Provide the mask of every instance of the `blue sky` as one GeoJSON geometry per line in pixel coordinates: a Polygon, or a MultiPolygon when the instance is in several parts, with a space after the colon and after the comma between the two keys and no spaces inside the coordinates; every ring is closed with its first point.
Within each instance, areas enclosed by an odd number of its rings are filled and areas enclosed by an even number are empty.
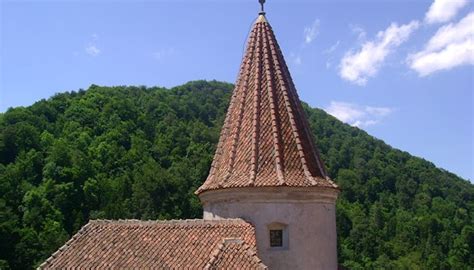
{"type": "MultiPolygon", "coordinates": [[[[275,32],[288,64],[301,98],[312,106],[322,108],[347,123],[359,127],[395,147],[426,159],[467,179],[474,179],[473,110],[474,57],[472,4],[466,0],[360,1],[286,1],[268,0],[266,5],[267,17],[275,32]]],[[[6,111],[8,107],[26,106],[59,92],[84,89],[93,84],[112,86],[117,85],[176,86],[191,80],[212,79],[230,82],[235,81],[248,33],[259,9],[258,1],[21,1],[1,1],[0,112],[6,111]]]]}

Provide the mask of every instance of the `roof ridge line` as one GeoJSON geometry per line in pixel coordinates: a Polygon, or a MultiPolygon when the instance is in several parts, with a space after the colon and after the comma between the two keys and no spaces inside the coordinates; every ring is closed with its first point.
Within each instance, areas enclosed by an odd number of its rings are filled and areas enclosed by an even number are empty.
{"type": "Polygon", "coordinates": [[[222,240],[211,253],[210,258],[208,262],[203,269],[206,270],[212,269],[211,268],[212,266],[215,261],[217,260],[218,256],[222,251],[224,247],[225,241],[225,239],[222,239],[222,240]]]}
{"type": "MultiPolygon", "coordinates": [[[[242,68],[242,72],[244,73],[244,80],[242,86],[244,90],[243,94],[241,95],[241,99],[238,105],[239,112],[237,122],[237,129],[235,134],[230,134],[230,136],[233,136],[230,156],[230,160],[229,167],[223,179],[221,186],[227,181],[233,171],[235,163],[237,145],[239,140],[242,126],[242,122],[244,111],[245,103],[247,98],[248,86],[249,81],[250,77],[251,66],[255,49],[252,47],[250,47],[251,51],[250,52],[250,56],[247,54],[245,54],[246,61],[242,68]]],[[[251,45],[253,40],[256,38],[256,34],[254,30],[249,39],[248,44],[251,45]]],[[[236,87],[240,87],[240,78],[238,78],[236,87]]],[[[228,111],[231,112],[230,108],[228,111]]]]}
{"type": "Polygon", "coordinates": [[[234,244],[241,245],[244,250],[249,257],[257,264],[263,269],[268,269],[268,268],[262,261],[258,256],[258,255],[255,249],[250,246],[243,238],[239,237],[224,237],[221,241],[212,252],[211,252],[209,261],[207,263],[203,269],[206,270],[212,269],[211,268],[218,258],[218,257],[223,251],[226,244],[234,244]],[[234,242],[236,241],[231,242],[228,240],[241,240],[237,242],[234,242]]]}
{"type": "Polygon", "coordinates": [[[91,224],[97,225],[108,224],[116,224],[125,225],[129,224],[138,225],[181,225],[186,226],[184,225],[218,224],[241,224],[246,223],[252,225],[243,219],[239,218],[224,218],[222,219],[215,219],[211,220],[205,219],[183,219],[161,220],[150,220],[128,219],[124,219],[114,220],[104,219],[90,220],[83,228],[83,229],[91,224]]]}
{"type": "MultiPolygon", "coordinates": [[[[280,60],[276,51],[274,55],[272,51],[271,55],[272,55],[273,62],[275,66],[280,72],[276,72],[278,80],[281,85],[281,90],[285,104],[285,108],[288,114],[290,125],[295,142],[297,147],[297,151],[301,161],[304,172],[307,177],[311,176],[303,150],[303,147],[295,120],[295,116],[293,111],[291,107],[291,102],[288,91],[288,85],[286,85],[285,81],[280,73],[286,72],[282,68],[280,63],[281,59],[280,60]]],[[[279,49],[278,44],[275,39],[270,41],[274,44],[274,49],[277,50],[279,49]]],[[[292,81],[290,74],[285,74],[288,80],[288,81],[292,81]]],[[[312,185],[316,184],[313,179],[309,178],[312,185]]],[[[273,31],[269,25],[267,31],[273,31]]]]}
{"type": "MultiPolygon", "coordinates": [[[[222,145],[224,144],[225,138],[229,137],[228,131],[229,133],[229,123],[228,118],[231,118],[231,114],[227,114],[224,120],[223,126],[221,130],[218,143],[216,149],[216,156],[222,155],[222,145]]],[[[250,72],[244,67],[248,65],[248,61],[246,59],[250,61],[245,53],[242,58],[242,61],[234,88],[240,87],[241,82],[240,78],[246,75],[247,77],[250,72]]],[[[239,94],[235,91],[232,91],[232,96],[231,94],[230,102],[228,107],[228,111],[231,111],[235,105],[235,97],[239,94]]],[[[215,170],[217,166],[217,158],[213,158],[210,169],[209,176],[215,176],[215,170]]],[[[193,193],[197,194],[203,187],[201,186],[193,193]]],[[[250,45],[250,39],[248,43],[250,45]]]]}
{"type": "MultiPolygon", "coordinates": [[[[224,123],[220,133],[218,144],[217,144],[215,156],[221,156],[222,154],[222,147],[226,138],[228,134],[229,126],[227,119],[227,117],[231,117],[230,116],[226,116],[224,120],[224,123]]],[[[216,158],[213,158],[213,160],[211,164],[209,173],[209,177],[213,177],[215,176],[217,164],[220,159],[216,158]]],[[[233,101],[234,99],[234,95],[238,94],[234,92],[231,97],[231,100],[229,106],[229,110],[233,107],[234,103],[233,101]]],[[[205,183],[197,189],[194,193],[197,194],[201,190],[202,190],[205,183]]]]}
{"type": "Polygon", "coordinates": [[[246,251],[247,253],[254,261],[255,262],[260,265],[261,268],[262,266],[262,269],[268,269],[268,268],[258,256],[257,252],[258,251],[254,249],[244,241],[243,240],[241,244],[246,251]]]}
{"type": "Polygon", "coordinates": [[[39,265],[37,269],[42,269],[52,262],[51,261],[61,253],[65,251],[70,246],[72,242],[83,234],[88,227],[92,224],[90,220],[87,224],[86,224],[76,233],[67,241],[52,254],[41,264],[39,265]]]}
{"type": "Polygon", "coordinates": [[[256,61],[257,65],[256,67],[257,73],[255,80],[255,86],[254,95],[252,125],[253,129],[252,136],[252,145],[251,168],[249,184],[253,185],[255,181],[257,175],[258,165],[258,155],[259,149],[258,144],[260,133],[259,119],[260,115],[258,110],[260,105],[260,97],[259,93],[262,85],[259,79],[261,72],[262,72],[261,59],[263,55],[262,44],[263,46],[263,37],[261,29],[261,25],[258,25],[256,29],[257,29],[257,47],[255,51],[257,59],[256,61]]]}
{"type": "MultiPolygon", "coordinates": [[[[274,92],[273,82],[271,73],[272,73],[271,69],[265,70],[267,85],[267,90],[270,102],[270,114],[272,122],[272,129],[273,143],[275,150],[275,168],[277,173],[278,181],[280,185],[286,185],[285,180],[283,172],[281,156],[282,155],[280,146],[281,144],[281,131],[279,127],[278,122],[277,114],[279,115],[277,108],[276,94],[274,92]]],[[[265,35],[266,46],[265,47],[268,53],[272,54],[271,47],[268,35],[265,35]]],[[[267,68],[271,66],[270,59],[268,58],[264,58],[265,66],[267,68]]],[[[267,26],[265,30],[268,30],[268,23],[267,26]]]]}
{"type": "MultiPolygon", "coordinates": [[[[284,59],[279,59],[278,64],[281,61],[285,68],[281,71],[286,73],[286,76],[290,79],[288,80],[289,86],[289,91],[293,90],[293,97],[299,100],[294,101],[297,109],[301,117],[304,118],[301,122],[302,122],[304,131],[306,131],[307,140],[310,144],[311,149],[313,149],[312,154],[313,154],[319,169],[321,173],[323,178],[328,179],[328,176],[324,166],[320,158],[318,149],[315,147],[313,139],[311,135],[310,130],[308,125],[308,121],[305,121],[305,116],[304,112],[302,109],[301,102],[299,99],[298,94],[295,86],[290,74],[289,75],[289,70],[284,59]]],[[[313,178],[306,165],[312,183],[316,183],[313,178]]],[[[281,58],[282,56],[280,53],[280,57],[278,54],[276,58],[281,58]]],[[[276,45],[280,51],[278,43],[276,45]]]]}

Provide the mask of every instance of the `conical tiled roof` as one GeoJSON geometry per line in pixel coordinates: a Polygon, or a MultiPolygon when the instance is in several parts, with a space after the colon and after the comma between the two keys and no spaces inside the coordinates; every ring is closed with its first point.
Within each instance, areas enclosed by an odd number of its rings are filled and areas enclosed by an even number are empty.
{"type": "Polygon", "coordinates": [[[260,14],[251,31],[246,50],[241,66],[238,79],[236,83],[209,176],[205,182],[196,192],[198,194],[208,190],[239,187],[270,187],[281,186],[304,187],[316,186],[332,188],[338,188],[329,178],[313,141],[309,126],[288,69],[271,27],[264,15],[260,14]]]}

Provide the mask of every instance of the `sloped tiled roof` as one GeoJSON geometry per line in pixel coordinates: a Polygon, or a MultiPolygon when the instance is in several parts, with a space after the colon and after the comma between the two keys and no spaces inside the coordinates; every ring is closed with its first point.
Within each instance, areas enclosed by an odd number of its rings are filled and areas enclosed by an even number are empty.
{"type": "Polygon", "coordinates": [[[224,239],[220,245],[211,253],[211,258],[205,267],[204,270],[227,269],[268,269],[261,261],[258,257],[255,250],[245,243],[242,239],[238,238],[234,238],[232,239],[224,239]]]}
{"type": "Polygon", "coordinates": [[[329,178],[319,154],[313,142],[313,138],[304,112],[288,69],[271,27],[262,13],[253,26],[248,42],[222,131],[209,175],[206,181],[196,192],[198,194],[207,190],[238,187],[265,186],[295,186],[299,187],[314,186],[333,188],[338,188],[329,178]]]}
{"type": "Polygon", "coordinates": [[[202,269],[207,266],[211,270],[215,264],[237,269],[241,265],[250,266],[246,269],[262,269],[263,265],[256,255],[255,231],[252,225],[240,219],[225,219],[223,220],[192,220],[156,221],[121,220],[117,221],[99,220],[91,221],[87,224],[62,247],[38,268],[43,269],[202,269]],[[223,244],[227,238],[240,239],[240,244],[227,243],[223,244]]]}

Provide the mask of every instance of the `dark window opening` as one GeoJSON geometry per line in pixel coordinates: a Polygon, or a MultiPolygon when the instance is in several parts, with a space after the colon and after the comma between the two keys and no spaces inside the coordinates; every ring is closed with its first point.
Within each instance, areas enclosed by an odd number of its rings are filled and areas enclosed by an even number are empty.
{"type": "Polygon", "coordinates": [[[273,247],[282,247],[283,245],[283,231],[281,230],[270,230],[270,246],[273,247]]]}

